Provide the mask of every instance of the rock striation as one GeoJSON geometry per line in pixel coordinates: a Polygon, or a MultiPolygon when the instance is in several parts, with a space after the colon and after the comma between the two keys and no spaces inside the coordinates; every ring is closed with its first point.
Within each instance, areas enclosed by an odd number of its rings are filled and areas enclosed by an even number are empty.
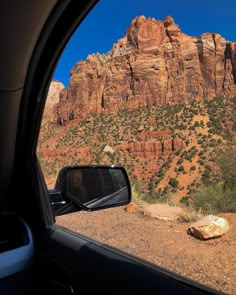
{"type": "Polygon", "coordinates": [[[132,21],[123,38],[113,45],[112,49],[106,54],[90,54],[85,61],[79,61],[71,70],[69,86],[61,91],[57,111],[58,116],[62,117],[64,121],[74,118],[82,119],[92,113],[112,113],[124,108],[129,109],[155,104],[160,105],[187,104],[194,100],[210,99],[218,95],[229,98],[236,96],[236,43],[227,41],[217,33],[205,33],[198,37],[188,36],[182,32],[171,16],[166,17],[163,21],[139,16],[132,21]]]}
{"type": "Polygon", "coordinates": [[[162,141],[152,141],[136,142],[125,144],[116,145],[115,150],[119,152],[128,153],[136,156],[142,158],[149,158],[147,157],[153,156],[168,155],[177,153],[180,148],[181,150],[184,146],[184,142],[180,139],[165,139],[162,141]]]}

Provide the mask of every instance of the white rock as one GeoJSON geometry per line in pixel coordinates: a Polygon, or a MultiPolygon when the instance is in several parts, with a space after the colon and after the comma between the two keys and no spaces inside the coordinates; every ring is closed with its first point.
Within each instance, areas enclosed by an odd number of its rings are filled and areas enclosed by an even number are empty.
{"type": "Polygon", "coordinates": [[[230,228],[228,223],[227,220],[221,217],[210,215],[204,217],[195,223],[190,226],[187,230],[188,233],[199,239],[204,240],[220,237],[226,233],[229,229],[230,228]]]}
{"type": "Polygon", "coordinates": [[[115,151],[108,145],[107,144],[103,150],[103,152],[108,153],[114,154],[115,151]]]}

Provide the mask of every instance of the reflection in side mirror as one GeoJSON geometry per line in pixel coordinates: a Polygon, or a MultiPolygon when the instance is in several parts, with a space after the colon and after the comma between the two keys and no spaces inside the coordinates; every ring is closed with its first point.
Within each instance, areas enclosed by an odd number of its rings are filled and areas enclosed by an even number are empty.
{"type": "Polygon", "coordinates": [[[124,168],[120,166],[113,166],[80,166],[64,167],[60,172],[55,187],[58,190],[71,202],[79,206],[80,210],[87,210],[91,211],[101,209],[117,206],[128,204],[131,199],[131,192],[129,180],[126,172],[124,168]]]}
{"type": "Polygon", "coordinates": [[[107,168],[103,167],[103,168],[96,167],[96,168],[87,167],[89,168],[85,168],[78,169],[73,169],[68,172],[67,179],[67,191],[71,196],[73,198],[89,209],[110,206],[120,204],[127,203],[129,194],[127,180],[124,173],[121,169],[107,168]]]}

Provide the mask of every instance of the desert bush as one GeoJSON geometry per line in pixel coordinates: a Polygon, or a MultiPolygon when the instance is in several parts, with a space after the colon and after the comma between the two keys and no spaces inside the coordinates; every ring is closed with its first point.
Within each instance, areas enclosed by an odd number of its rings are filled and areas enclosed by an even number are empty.
{"type": "Polygon", "coordinates": [[[225,186],[234,187],[236,186],[236,150],[234,149],[229,149],[225,151],[220,153],[216,158],[216,162],[220,168],[222,172],[222,179],[224,180],[225,186]]]}
{"type": "Polygon", "coordinates": [[[213,185],[208,185],[208,186],[201,190],[199,190],[192,194],[191,198],[193,202],[193,205],[196,210],[198,210],[201,208],[204,212],[208,213],[231,212],[236,212],[236,187],[232,188],[224,188],[224,187],[220,185],[216,185],[212,184],[213,185]]]}
{"type": "Polygon", "coordinates": [[[202,144],[203,142],[203,140],[202,139],[198,139],[197,143],[198,141],[198,144],[202,144]]]}
{"type": "Polygon", "coordinates": [[[197,211],[186,208],[185,208],[183,212],[184,213],[179,214],[179,216],[178,221],[182,223],[184,223],[195,222],[199,220],[203,217],[201,209],[200,209],[197,211]]]}
{"type": "Polygon", "coordinates": [[[152,204],[163,203],[165,204],[168,203],[169,199],[170,199],[169,194],[163,194],[163,192],[157,192],[155,193],[145,194],[145,196],[144,200],[148,203],[152,204]]]}
{"type": "Polygon", "coordinates": [[[180,172],[184,172],[185,170],[183,166],[181,166],[183,165],[179,166],[178,171],[180,172]]]}
{"type": "Polygon", "coordinates": [[[174,188],[178,187],[179,183],[179,181],[174,178],[170,178],[169,183],[169,185],[173,187],[174,188]]]}
{"type": "Polygon", "coordinates": [[[204,151],[203,150],[199,150],[201,151],[197,154],[200,156],[204,155],[204,151]]]}
{"type": "Polygon", "coordinates": [[[181,165],[183,163],[184,159],[182,158],[181,158],[177,161],[177,165],[181,165]]]}
{"type": "Polygon", "coordinates": [[[202,166],[206,163],[201,159],[200,158],[197,162],[202,166]]]}
{"type": "Polygon", "coordinates": [[[211,170],[208,165],[205,165],[205,170],[202,174],[202,175],[201,179],[204,184],[208,185],[210,182],[210,172],[211,170]]]}
{"type": "Polygon", "coordinates": [[[177,157],[178,156],[181,154],[182,150],[182,148],[178,149],[178,151],[176,153],[177,157]]]}
{"type": "Polygon", "coordinates": [[[190,171],[192,171],[196,170],[196,166],[191,166],[190,171]]]}

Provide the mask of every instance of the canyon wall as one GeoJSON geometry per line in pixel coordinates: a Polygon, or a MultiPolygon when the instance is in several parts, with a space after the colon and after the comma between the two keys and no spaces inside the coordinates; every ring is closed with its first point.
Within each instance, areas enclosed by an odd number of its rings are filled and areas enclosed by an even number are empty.
{"type": "Polygon", "coordinates": [[[82,119],[92,113],[112,113],[124,108],[129,109],[155,104],[160,105],[186,104],[194,100],[210,99],[218,95],[229,98],[236,96],[236,43],[228,42],[217,33],[205,33],[198,37],[189,36],[183,33],[171,17],[166,17],[163,21],[139,16],[132,21],[123,38],[113,45],[112,49],[107,54],[90,54],[85,61],[79,61],[71,70],[71,75],[68,87],[59,92],[59,102],[55,111],[58,117],[57,121],[62,124],[67,121],[76,118],[82,119]]]}

